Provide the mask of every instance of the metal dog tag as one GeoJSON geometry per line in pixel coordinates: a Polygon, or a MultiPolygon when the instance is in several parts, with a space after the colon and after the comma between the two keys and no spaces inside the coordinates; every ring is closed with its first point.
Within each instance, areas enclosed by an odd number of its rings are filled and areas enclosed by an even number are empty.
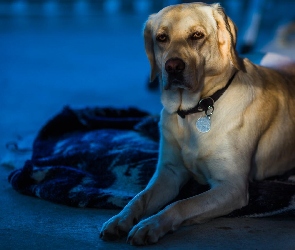
{"type": "Polygon", "coordinates": [[[214,112],[214,108],[213,104],[211,107],[210,105],[206,108],[205,112],[206,116],[201,117],[197,120],[196,125],[197,130],[202,133],[206,133],[210,131],[211,127],[211,122],[210,117],[213,113],[214,112]]]}
{"type": "Polygon", "coordinates": [[[196,125],[197,130],[202,133],[206,133],[210,131],[211,125],[210,116],[205,116],[201,117],[197,120],[196,125]]]}

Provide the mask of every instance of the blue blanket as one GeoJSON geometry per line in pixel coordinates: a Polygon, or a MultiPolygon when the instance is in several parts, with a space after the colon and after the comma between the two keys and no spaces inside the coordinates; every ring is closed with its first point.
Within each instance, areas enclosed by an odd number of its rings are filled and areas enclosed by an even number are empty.
{"type": "MultiPolygon", "coordinates": [[[[146,112],[133,108],[126,109],[104,108],[97,108],[72,109],[66,106],[62,111],[45,124],[38,134],[34,142],[32,158],[28,160],[22,168],[12,172],[9,177],[9,181],[14,189],[23,194],[38,197],[53,202],[70,206],[112,209],[120,209],[141,190],[145,187],[154,172],[157,161],[159,136],[158,125],[159,117],[150,115],[146,112]]],[[[249,188],[250,198],[249,205],[233,212],[228,216],[247,216],[258,217],[276,215],[295,215],[295,183],[287,180],[290,174],[263,181],[250,183],[249,188]]],[[[186,198],[206,191],[209,187],[200,185],[191,179],[182,189],[176,200],[186,198]]]]}

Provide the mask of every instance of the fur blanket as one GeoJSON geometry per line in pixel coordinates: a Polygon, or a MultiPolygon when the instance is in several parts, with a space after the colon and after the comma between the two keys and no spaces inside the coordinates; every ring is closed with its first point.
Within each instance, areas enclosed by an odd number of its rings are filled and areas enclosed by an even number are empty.
{"type": "MultiPolygon", "coordinates": [[[[14,189],[23,194],[38,197],[53,202],[70,206],[112,209],[120,209],[141,190],[145,187],[154,172],[157,161],[159,136],[158,127],[159,117],[150,115],[146,112],[136,109],[93,108],[73,109],[65,107],[62,111],[50,120],[39,132],[33,144],[33,153],[31,159],[27,160],[23,168],[15,170],[11,173],[8,179],[14,189]]],[[[267,180],[250,183],[249,189],[250,197],[249,205],[233,212],[228,216],[245,216],[258,217],[276,215],[295,215],[295,183],[288,180],[289,174],[267,180]]],[[[186,198],[208,190],[208,186],[201,186],[192,179],[182,189],[177,199],[186,198]]]]}

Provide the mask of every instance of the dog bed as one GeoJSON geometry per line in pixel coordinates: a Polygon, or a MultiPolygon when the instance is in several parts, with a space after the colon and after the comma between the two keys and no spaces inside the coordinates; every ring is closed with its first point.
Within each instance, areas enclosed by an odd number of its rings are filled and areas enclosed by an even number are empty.
{"type": "MultiPolygon", "coordinates": [[[[14,189],[23,194],[41,198],[53,202],[70,206],[88,208],[121,209],[139,192],[145,187],[154,172],[157,163],[159,136],[158,125],[159,117],[151,115],[144,111],[133,108],[122,109],[93,107],[92,108],[74,109],[66,106],[62,111],[55,116],[42,127],[34,141],[32,157],[28,159],[22,168],[15,170],[10,174],[8,179],[14,189]]],[[[279,215],[284,216],[295,216],[295,183],[288,179],[290,175],[295,175],[294,171],[285,175],[262,181],[249,183],[249,191],[250,197],[248,206],[233,212],[227,216],[237,217],[244,216],[259,217],[279,215]]],[[[176,200],[193,196],[208,190],[208,186],[203,186],[191,179],[182,189],[176,200]]]]}

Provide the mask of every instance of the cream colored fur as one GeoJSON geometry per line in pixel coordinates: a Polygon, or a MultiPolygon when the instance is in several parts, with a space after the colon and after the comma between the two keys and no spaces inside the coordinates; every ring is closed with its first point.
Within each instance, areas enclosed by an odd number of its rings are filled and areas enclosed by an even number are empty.
{"type": "Polygon", "coordinates": [[[248,181],[259,180],[275,175],[282,174],[295,166],[295,90],[294,63],[288,61],[286,65],[269,65],[277,70],[255,65],[248,60],[239,58],[235,49],[236,39],[236,28],[218,4],[210,5],[199,3],[170,6],[151,16],[146,23],[144,32],[146,52],[151,65],[151,79],[159,76],[161,88],[161,99],[164,107],[161,114],[160,126],[161,134],[159,161],[156,172],[146,188],[140,193],[117,215],[104,224],[101,233],[103,239],[113,239],[128,233],[128,240],[131,244],[138,245],[153,243],[170,231],[176,230],[179,226],[203,222],[229,213],[248,204],[248,181]],[[223,88],[236,70],[237,73],[232,83],[215,104],[215,109],[211,119],[211,130],[206,133],[199,132],[195,125],[198,118],[204,116],[204,112],[187,115],[184,119],[177,115],[177,109],[186,110],[193,107],[203,98],[210,96],[218,90],[223,88]],[[179,189],[192,177],[203,184],[207,183],[212,187],[209,191],[188,199],[175,202],[161,209],[178,194],[179,189]],[[177,85],[165,90],[169,78],[164,65],[171,58],[182,58],[186,65],[183,75],[185,86],[177,85]],[[205,36],[198,40],[191,40],[191,34],[197,31],[205,36]],[[162,34],[168,37],[167,41],[161,43],[155,38],[162,34]]]}

